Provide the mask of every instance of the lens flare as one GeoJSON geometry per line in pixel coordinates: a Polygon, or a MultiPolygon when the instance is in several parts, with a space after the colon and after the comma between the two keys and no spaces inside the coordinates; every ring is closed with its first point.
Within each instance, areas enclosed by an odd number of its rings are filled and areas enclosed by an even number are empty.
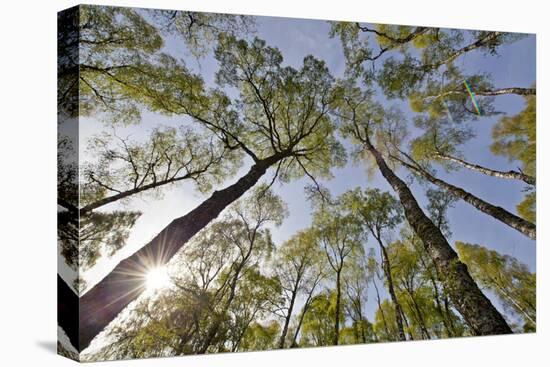
{"type": "Polygon", "coordinates": [[[473,104],[475,108],[478,115],[481,115],[479,107],[473,93],[472,92],[470,87],[466,81],[465,79],[463,82],[469,94],[473,104]]]}

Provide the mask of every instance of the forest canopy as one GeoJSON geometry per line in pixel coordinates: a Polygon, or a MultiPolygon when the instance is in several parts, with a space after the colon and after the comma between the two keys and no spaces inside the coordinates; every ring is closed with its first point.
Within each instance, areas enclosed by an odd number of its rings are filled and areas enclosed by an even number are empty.
{"type": "Polygon", "coordinates": [[[74,332],[62,316],[59,325],[76,349],[87,361],[446,338],[536,331],[536,95],[533,36],[525,34],[346,22],[332,22],[84,5],[60,14],[58,85],[59,125],[58,158],[58,250],[62,260],[61,283],[80,304],[80,329],[74,332]],[[81,136],[73,137],[75,120],[81,136]]]}

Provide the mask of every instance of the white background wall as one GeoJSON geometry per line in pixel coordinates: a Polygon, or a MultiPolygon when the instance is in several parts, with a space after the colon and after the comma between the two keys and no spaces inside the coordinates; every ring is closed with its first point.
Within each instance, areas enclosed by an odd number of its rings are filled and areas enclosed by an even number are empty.
{"type": "MultiPolygon", "coordinates": [[[[35,1],[12,0],[3,2],[0,11],[0,64],[0,214],[0,366],[63,366],[75,363],[55,355],[56,331],[56,152],[56,12],[78,3],[74,1],[55,0],[35,1]]],[[[112,0],[91,2],[98,4],[148,7],[311,18],[513,31],[537,33],[538,155],[538,239],[537,243],[538,295],[538,333],[529,335],[469,338],[442,341],[398,343],[299,350],[185,357],[164,359],[116,362],[115,366],[310,366],[375,365],[440,366],[531,366],[548,365],[548,342],[550,338],[549,238],[548,221],[549,200],[548,196],[549,172],[542,169],[550,156],[549,104],[550,44],[550,29],[546,2],[538,0],[463,0],[457,1],[429,0],[340,0],[334,1],[262,0],[112,0]]]]}

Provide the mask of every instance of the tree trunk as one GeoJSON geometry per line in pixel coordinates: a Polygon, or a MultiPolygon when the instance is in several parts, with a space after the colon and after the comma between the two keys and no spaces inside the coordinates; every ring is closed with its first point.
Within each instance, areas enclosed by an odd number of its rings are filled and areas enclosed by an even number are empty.
{"type": "MultiPolygon", "coordinates": [[[[443,308],[441,302],[441,295],[439,291],[438,285],[432,271],[432,266],[425,261],[424,257],[421,253],[419,257],[424,268],[428,275],[428,277],[432,285],[434,292],[434,296],[436,303],[436,308],[441,318],[443,324],[447,332],[448,337],[452,337],[455,333],[451,322],[447,319],[447,315],[444,313],[443,308]]],[[[433,269],[438,277],[437,270],[433,269]]]]}
{"type": "Polygon", "coordinates": [[[488,96],[494,96],[507,94],[526,95],[536,95],[536,88],[508,87],[510,88],[504,88],[493,90],[487,90],[477,91],[476,89],[475,95],[488,96]]]}
{"type": "Polygon", "coordinates": [[[462,55],[492,42],[498,38],[504,32],[489,32],[484,36],[478,39],[474,42],[463,47],[463,48],[456,50],[444,59],[431,64],[421,66],[423,67],[421,68],[428,71],[436,69],[443,65],[450,63],[462,55]]]}
{"type": "MultiPolygon", "coordinates": [[[[81,351],[87,347],[93,338],[107,326],[126,306],[140,295],[145,289],[145,274],[153,266],[160,266],[166,264],[186,242],[218,216],[222,210],[235,201],[256,184],[270,166],[285,158],[281,156],[273,156],[255,163],[248,172],[235,183],[220,191],[216,191],[206,200],[186,215],[174,220],[165,228],[150,242],[132,255],[122,261],[104,278],[80,298],[79,322],[80,334],[78,340],[71,340],[81,351]]],[[[65,321],[60,319],[60,326],[64,328],[65,321]]]]}
{"type": "Polygon", "coordinates": [[[162,180],[139,187],[110,196],[104,198],[96,201],[85,206],[80,209],[80,213],[81,215],[113,202],[124,199],[125,198],[148,190],[187,179],[188,179],[192,176],[188,174],[183,176],[162,180]]]}
{"type": "Polygon", "coordinates": [[[291,345],[291,348],[297,347],[297,340],[305,315],[309,308],[313,295],[318,284],[322,279],[322,277],[321,272],[315,280],[309,292],[306,300],[303,307],[302,312],[299,319],[298,324],[294,333],[291,345]]]}
{"type": "Polygon", "coordinates": [[[386,319],[385,314],[381,305],[381,303],[379,291],[375,280],[373,276],[373,284],[375,288],[377,300],[378,308],[380,311],[386,334],[387,335],[389,336],[390,334],[386,319]]]}
{"type": "Polygon", "coordinates": [[[412,307],[417,315],[417,320],[423,336],[427,339],[431,339],[431,336],[428,330],[421,310],[414,296],[414,292],[410,289],[406,288],[407,293],[408,293],[411,300],[412,307]]]}
{"type": "Polygon", "coordinates": [[[387,251],[380,238],[376,237],[380,247],[383,257],[383,265],[384,271],[388,284],[388,290],[393,303],[394,304],[399,340],[405,341],[406,339],[403,326],[403,312],[396,295],[393,283],[393,278],[391,272],[391,268],[389,258],[387,251]]]}
{"type": "Polygon", "coordinates": [[[236,293],[236,288],[240,273],[244,265],[244,262],[238,266],[232,279],[230,289],[230,293],[222,310],[220,314],[214,316],[213,322],[210,326],[206,334],[206,338],[198,352],[198,354],[204,354],[208,349],[214,340],[218,332],[219,328],[229,309],[232,303],[236,293]]]}
{"type": "Polygon", "coordinates": [[[297,277],[292,293],[290,302],[287,314],[285,318],[285,320],[282,332],[280,337],[279,344],[279,348],[282,349],[284,348],[286,336],[287,334],[289,325],[293,310],[296,297],[298,290],[298,286],[300,281],[300,277],[297,277]]]}
{"type": "Polygon", "coordinates": [[[436,157],[447,160],[460,165],[464,167],[490,176],[507,179],[512,179],[524,181],[526,183],[534,186],[536,185],[536,181],[535,177],[513,170],[507,171],[503,171],[495,170],[481,166],[476,164],[470,163],[459,158],[446,155],[440,153],[436,153],[436,157]]]}
{"type": "Polygon", "coordinates": [[[536,225],[507,211],[504,208],[493,205],[477,197],[461,188],[450,184],[433,176],[424,170],[398,159],[402,164],[423,177],[430,182],[448,191],[456,197],[465,201],[480,211],[489,215],[532,239],[536,239],[536,225]]]}
{"type": "MultiPolygon", "coordinates": [[[[492,90],[476,90],[475,93],[476,96],[494,96],[510,94],[523,95],[536,95],[536,88],[508,87],[510,88],[504,88],[492,90]]],[[[447,96],[454,95],[463,95],[468,93],[462,87],[461,89],[449,90],[441,93],[437,95],[432,95],[424,97],[424,99],[436,100],[447,96]]]]}
{"type": "Polygon", "coordinates": [[[404,325],[408,331],[409,340],[415,340],[414,336],[411,329],[408,321],[406,316],[404,312],[403,313],[403,317],[404,325]]]}
{"type": "Polygon", "coordinates": [[[436,302],[436,308],[442,320],[442,322],[447,332],[448,337],[453,337],[455,333],[452,327],[452,325],[447,318],[443,310],[441,303],[441,296],[438,288],[437,283],[430,270],[426,270],[430,273],[429,274],[430,281],[434,290],[434,295],[436,302]]]}
{"type": "MultiPolygon", "coordinates": [[[[423,266],[427,273],[434,290],[434,295],[436,302],[436,308],[441,317],[442,321],[447,332],[447,337],[452,337],[457,336],[456,331],[449,306],[448,298],[443,288],[443,292],[440,292],[438,283],[441,283],[444,288],[444,285],[441,279],[441,276],[438,272],[433,262],[427,263],[421,253],[420,255],[420,259],[423,266]]],[[[441,230],[440,223],[436,226],[441,230]]],[[[419,250],[425,252],[424,248],[419,250]]]]}
{"type": "Polygon", "coordinates": [[[255,232],[250,239],[250,244],[246,253],[235,269],[235,272],[231,280],[230,289],[230,293],[220,314],[215,316],[213,322],[208,329],[206,339],[197,354],[205,354],[209,347],[213,343],[221,325],[224,320],[236,294],[237,284],[242,271],[247,263],[252,253],[254,246],[256,233],[255,232]]]}
{"type": "Polygon", "coordinates": [[[433,260],[439,272],[443,277],[444,283],[455,306],[472,329],[474,335],[484,335],[507,334],[512,333],[512,331],[502,316],[481,291],[468,272],[467,267],[459,260],[457,255],[441,232],[425,214],[420,207],[407,185],[399,178],[394,173],[388,166],[380,153],[375,148],[367,137],[365,141],[365,147],[374,157],[382,175],[397,193],[404,208],[406,219],[425,246],[427,252],[433,260]]]}
{"type": "Polygon", "coordinates": [[[300,330],[306,313],[308,308],[309,308],[309,304],[307,301],[303,309],[299,319],[298,324],[294,333],[291,345],[292,346],[289,347],[294,348],[298,346],[297,341],[300,330]]]}
{"type": "Polygon", "coordinates": [[[359,313],[359,321],[360,325],[361,339],[363,343],[367,343],[367,339],[365,330],[364,325],[364,320],[361,310],[359,313]]]}
{"type": "Polygon", "coordinates": [[[337,272],[336,285],[336,300],[335,317],[334,328],[333,345],[338,345],[339,340],[340,320],[340,313],[341,291],[341,270],[340,268],[337,272]]]}
{"type": "Polygon", "coordinates": [[[500,292],[513,306],[516,310],[516,312],[522,315],[530,321],[531,323],[536,324],[536,309],[532,308],[531,313],[517,301],[514,296],[510,294],[510,292],[495,279],[491,277],[491,280],[494,285],[500,292]]]}

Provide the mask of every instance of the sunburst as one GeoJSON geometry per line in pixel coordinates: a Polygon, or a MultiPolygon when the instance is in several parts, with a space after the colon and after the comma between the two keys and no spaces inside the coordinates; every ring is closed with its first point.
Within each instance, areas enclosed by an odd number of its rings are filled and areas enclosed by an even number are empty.
{"type": "Polygon", "coordinates": [[[166,266],[159,266],[150,269],[146,275],[146,289],[150,291],[154,291],[165,288],[169,286],[171,281],[166,266]]]}

